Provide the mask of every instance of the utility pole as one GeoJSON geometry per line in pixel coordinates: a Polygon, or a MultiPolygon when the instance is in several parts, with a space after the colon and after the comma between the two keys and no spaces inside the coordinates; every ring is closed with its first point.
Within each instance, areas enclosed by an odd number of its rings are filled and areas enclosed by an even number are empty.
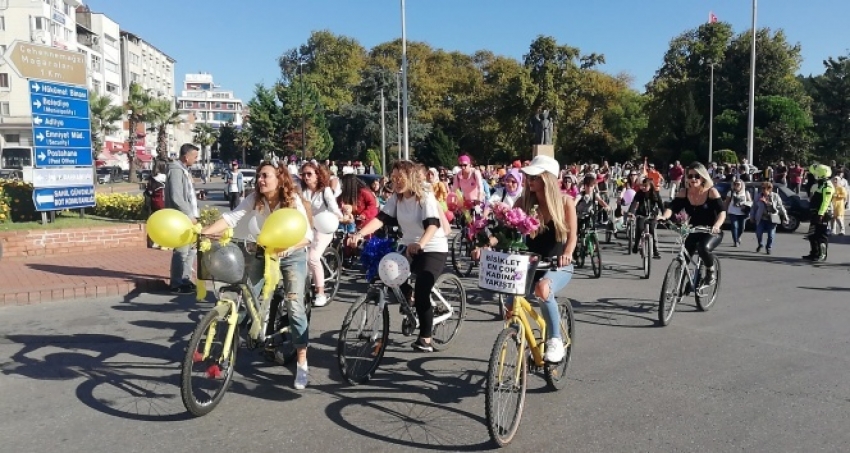
{"type": "Polygon", "coordinates": [[[408,121],[409,107],[408,78],[408,69],[406,37],[405,1],[406,0],[401,0],[402,37],[402,75],[404,102],[403,107],[404,137],[404,156],[405,160],[410,160],[409,147],[409,132],[408,128],[409,120],[408,121]]]}
{"type": "Polygon", "coordinates": [[[750,77],[749,107],[748,118],[747,156],[749,165],[754,165],[754,114],[755,108],[754,104],[755,90],[756,56],[756,40],[757,32],[756,28],[757,6],[757,0],[752,0],[752,43],[751,54],[750,77]]]}
{"type": "Polygon", "coordinates": [[[713,161],[713,122],[714,116],[713,112],[714,84],[714,69],[715,63],[711,62],[710,65],[711,70],[710,83],[710,113],[709,111],[710,122],[709,126],[708,161],[709,163],[713,161]]]}
{"type": "Polygon", "coordinates": [[[303,73],[303,66],[305,63],[303,59],[299,59],[300,83],[301,111],[301,125],[302,133],[301,137],[302,145],[302,149],[301,160],[303,161],[306,156],[306,136],[305,113],[304,86],[303,73]]]}
{"type": "Polygon", "coordinates": [[[380,91],[381,111],[381,145],[382,167],[382,173],[387,175],[386,158],[386,137],[385,114],[385,103],[384,92],[383,87],[380,91]]]}
{"type": "Polygon", "coordinates": [[[397,99],[397,138],[398,156],[398,160],[402,160],[402,140],[401,117],[401,83],[400,81],[401,69],[396,73],[396,77],[397,99]]]}

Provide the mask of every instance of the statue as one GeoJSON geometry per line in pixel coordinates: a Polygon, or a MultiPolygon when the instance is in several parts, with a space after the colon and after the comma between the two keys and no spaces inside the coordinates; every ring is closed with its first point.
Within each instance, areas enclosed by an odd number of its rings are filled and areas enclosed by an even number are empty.
{"type": "Polygon", "coordinates": [[[555,115],[554,112],[550,113],[549,109],[541,109],[529,120],[529,127],[533,134],[533,140],[532,144],[537,145],[553,145],[553,131],[555,115]]]}

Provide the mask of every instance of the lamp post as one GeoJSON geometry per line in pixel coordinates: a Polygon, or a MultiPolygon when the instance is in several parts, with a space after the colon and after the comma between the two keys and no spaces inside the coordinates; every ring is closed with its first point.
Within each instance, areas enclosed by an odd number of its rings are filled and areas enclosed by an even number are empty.
{"type": "Polygon", "coordinates": [[[381,87],[380,94],[381,120],[381,141],[382,173],[386,175],[386,137],[385,114],[385,104],[384,91],[381,87]]]}
{"type": "Polygon", "coordinates": [[[302,147],[301,160],[304,161],[306,154],[306,135],[305,112],[304,86],[303,73],[303,66],[305,62],[303,58],[299,58],[298,64],[299,68],[301,110],[301,128],[302,136],[301,134],[302,147]]]}
{"type": "Polygon", "coordinates": [[[714,90],[714,71],[715,63],[711,62],[713,63],[709,63],[710,69],[710,106],[709,115],[710,119],[709,128],[708,155],[708,161],[710,164],[713,160],[713,122],[714,116],[713,112],[714,110],[713,106],[714,90]]]}
{"type": "Polygon", "coordinates": [[[404,101],[403,106],[404,138],[404,157],[406,160],[410,160],[409,149],[409,139],[408,122],[409,104],[408,81],[408,66],[407,57],[406,34],[405,0],[401,0],[402,41],[402,77],[404,101]]]}
{"type": "Polygon", "coordinates": [[[400,78],[402,71],[401,69],[396,73],[396,77],[397,99],[397,137],[398,155],[398,159],[401,160],[402,154],[402,140],[401,117],[401,85],[400,78]]]}
{"type": "Polygon", "coordinates": [[[752,44],[751,53],[750,76],[749,108],[748,117],[747,156],[749,165],[754,165],[754,160],[753,152],[754,144],[754,112],[755,82],[756,60],[756,34],[757,0],[752,0],[752,44]]]}

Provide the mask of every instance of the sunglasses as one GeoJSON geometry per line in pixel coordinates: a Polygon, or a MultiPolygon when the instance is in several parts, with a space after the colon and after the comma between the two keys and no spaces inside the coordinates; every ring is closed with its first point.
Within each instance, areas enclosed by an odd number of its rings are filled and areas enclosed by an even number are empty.
{"type": "Polygon", "coordinates": [[[695,180],[701,179],[701,177],[699,174],[695,174],[689,173],[687,176],[688,179],[695,180]]]}
{"type": "Polygon", "coordinates": [[[313,172],[304,172],[300,174],[302,178],[303,177],[311,177],[315,175],[315,173],[313,172]]]}
{"type": "Polygon", "coordinates": [[[468,164],[460,164],[460,167],[467,167],[470,165],[468,164]]]}

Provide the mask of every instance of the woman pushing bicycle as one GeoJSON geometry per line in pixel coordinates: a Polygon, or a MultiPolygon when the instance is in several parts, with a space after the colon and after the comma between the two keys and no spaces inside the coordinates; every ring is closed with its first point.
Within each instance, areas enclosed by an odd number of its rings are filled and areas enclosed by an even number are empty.
{"type": "Polygon", "coordinates": [[[693,254],[696,249],[706,267],[706,278],[703,283],[708,287],[716,281],[716,273],[713,266],[715,259],[712,252],[722,241],[723,235],[721,228],[725,220],[726,215],[722,199],[717,189],[713,188],[713,182],[706,168],[700,162],[695,162],[688,166],[686,173],[687,187],[680,189],[676,197],[670,205],[658,219],[667,220],[676,212],[684,211],[687,215],[691,226],[711,227],[711,233],[695,232],[689,235],[684,243],[689,254],[693,254]]]}
{"type": "Polygon", "coordinates": [[[443,272],[448,255],[448,243],[445,231],[441,223],[441,208],[433,193],[425,188],[422,173],[416,164],[410,161],[403,160],[395,162],[392,168],[391,178],[394,194],[389,197],[377,217],[365,224],[359,232],[349,238],[349,246],[355,246],[363,237],[374,233],[386,224],[397,224],[402,232],[401,244],[406,246],[406,255],[412,259],[411,271],[416,277],[415,290],[406,283],[400,288],[405,295],[414,294],[414,302],[420,325],[419,338],[411,345],[414,349],[424,352],[434,352],[431,342],[434,314],[430,299],[430,295],[438,276],[443,272]]]}
{"type": "MultiPolygon", "coordinates": [[[[573,275],[572,257],[577,243],[577,220],[575,203],[572,198],[561,193],[559,181],[559,163],[551,157],[538,155],[525,167],[521,169],[528,181],[527,189],[513,205],[530,214],[536,209],[541,228],[528,238],[526,244],[529,252],[537,254],[545,258],[558,257],[557,268],[546,270],[544,275],[535,275],[534,294],[538,299],[547,326],[558,326],[560,318],[555,294],[567,286],[573,275]]],[[[564,357],[565,351],[560,329],[554,327],[546,331],[547,335],[544,359],[548,362],[560,362],[564,357]]],[[[514,298],[510,297],[506,305],[506,318],[511,318],[514,298]]],[[[491,238],[490,242],[495,245],[495,238],[491,238]]]]}
{"type": "MultiPolygon", "coordinates": [[[[263,162],[257,169],[255,191],[247,197],[232,211],[223,214],[221,219],[202,230],[202,235],[216,235],[236,226],[240,222],[247,222],[248,230],[253,234],[257,234],[262,228],[265,221],[273,211],[283,208],[295,208],[310,220],[311,216],[306,207],[299,188],[295,184],[285,166],[276,166],[269,162],[263,162]]],[[[307,250],[313,239],[313,229],[308,228],[303,239],[288,250],[281,252],[279,262],[284,293],[284,300],[287,306],[297,360],[296,373],[294,385],[296,389],[304,389],[308,383],[308,373],[307,354],[309,321],[307,315],[304,298],[305,282],[307,275],[307,250]]],[[[254,283],[260,281],[264,274],[264,263],[260,260],[249,260],[246,266],[246,272],[254,283]]]]}

